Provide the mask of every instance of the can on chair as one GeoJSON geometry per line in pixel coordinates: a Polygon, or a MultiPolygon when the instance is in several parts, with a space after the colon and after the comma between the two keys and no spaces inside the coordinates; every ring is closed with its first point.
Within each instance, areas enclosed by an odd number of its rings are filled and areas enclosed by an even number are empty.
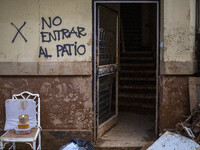
{"type": "Polygon", "coordinates": [[[19,119],[18,126],[19,129],[25,129],[29,128],[29,115],[23,114],[24,115],[19,115],[19,119]]]}
{"type": "Polygon", "coordinates": [[[23,114],[21,115],[19,115],[18,129],[16,129],[16,134],[29,134],[31,130],[29,127],[29,115],[23,114]]]}

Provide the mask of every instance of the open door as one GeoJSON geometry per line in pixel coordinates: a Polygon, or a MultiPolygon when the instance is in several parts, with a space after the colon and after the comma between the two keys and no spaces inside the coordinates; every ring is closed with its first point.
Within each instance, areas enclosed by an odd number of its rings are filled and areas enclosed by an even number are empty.
{"type": "Polygon", "coordinates": [[[118,116],[118,13],[113,10],[103,6],[97,5],[97,22],[96,33],[97,38],[96,59],[96,71],[97,69],[96,78],[96,90],[97,88],[96,95],[96,100],[97,130],[97,138],[100,138],[104,133],[117,124],[118,116]]]}

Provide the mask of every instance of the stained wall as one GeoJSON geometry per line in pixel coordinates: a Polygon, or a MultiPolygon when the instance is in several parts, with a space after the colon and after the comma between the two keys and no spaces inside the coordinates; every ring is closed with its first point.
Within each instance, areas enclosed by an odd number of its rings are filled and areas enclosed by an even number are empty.
{"type": "Polygon", "coordinates": [[[5,100],[11,98],[12,94],[19,93],[23,91],[28,91],[40,94],[41,102],[41,114],[42,136],[42,145],[43,149],[57,149],[71,140],[77,138],[89,141],[93,140],[93,121],[92,98],[92,9],[90,0],[58,0],[27,0],[1,0],[0,3],[0,131],[3,131],[5,120],[5,100]]]}
{"type": "Polygon", "coordinates": [[[197,64],[195,56],[195,12],[196,4],[195,6],[196,1],[194,0],[168,0],[163,2],[163,37],[164,47],[161,52],[161,63],[162,67],[161,70],[161,74],[192,74],[196,72],[196,66],[197,64]]]}
{"type": "MultiPolygon", "coordinates": [[[[62,0],[58,1],[52,0],[41,0],[37,1],[33,0],[28,1],[24,0],[12,1],[14,0],[2,0],[0,3],[1,16],[0,14],[0,30],[1,34],[0,39],[0,74],[3,75],[49,75],[74,74],[70,72],[70,66],[67,62],[82,62],[77,64],[76,67],[85,68],[90,66],[85,66],[89,62],[91,62],[92,30],[92,16],[91,1],[88,0],[84,1],[79,0],[71,1],[70,0],[66,1],[62,0]]],[[[82,69],[83,74],[89,74],[92,72],[86,72],[82,69]]],[[[82,74],[79,72],[75,74],[82,74]]]]}
{"type": "Polygon", "coordinates": [[[195,53],[195,14],[196,0],[162,0],[161,3],[161,40],[164,44],[164,46],[160,48],[160,61],[159,92],[159,131],[162,132],[169,129],[174,129],[177,123],[182,121],[185,119],[184,116],[188,116],[190,114],[189,107],[189,88],[188,77],[193,76],[193,74],[197,72],[197,63],[195,53]]]}
{"type": "MultiPolygon", "coordinates": [[[[93,138],[92,84],[92,0],[58,0],[60,1],[52,0],[16,0],[1,0],[0,3],[0,98],[0,128],[2,132],[5,119],[5,110],[4,106],[6,98],[11,98],[12,94],[27,90],[34,93],[39,93],[41,97],[41,121],[43,129],[43,147],[58,147],[64,144],[69,140],[77,137],[89,140],[93,138]]],[[[161,38],[165,45],[160,50],[160,67],[161,71],[160,82],[160,96],[159,121],[160,131],[169,128],[173,128],[178,121],[182,119],[181,116],[188,114],[188,76],[192,76],[196,71],[196,62],[194,49],[195,27],[195,0],[161,0],[161,38]]]]}

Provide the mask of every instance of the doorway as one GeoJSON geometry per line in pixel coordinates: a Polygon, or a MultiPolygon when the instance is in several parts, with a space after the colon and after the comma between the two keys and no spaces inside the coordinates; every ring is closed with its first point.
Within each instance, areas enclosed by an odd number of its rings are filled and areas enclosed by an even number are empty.
{"type": "Polygon", "coordinates": [[[94,45],[93,58],[94,70],[93,74],[94,88],[94,109],[95,113],[94,134],[95,138],[101,147],[140,147],[151,141],[153,141],[158,129],[157,123],[158,115],[158,75],[159,71],[158,67],[159,61],[159,52],[158,48],[159,38],[159,1],[94,1],[93,8],[94,6],[94,45]]]}

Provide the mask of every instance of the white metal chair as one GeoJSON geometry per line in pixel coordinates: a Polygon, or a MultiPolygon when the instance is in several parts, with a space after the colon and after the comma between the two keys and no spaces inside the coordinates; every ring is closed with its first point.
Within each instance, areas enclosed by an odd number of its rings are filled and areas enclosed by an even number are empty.
{"type": "Polygon", "coordinates": [[[5,147],[5,145],[11,142],[12,144],[12,145],[9,149],[9,150],[12,148],[15,150],[16,148],[16,144],[14,143],[25,143],[30,145],[33,150],[41,150],[41,134],[40,117],[40,99],[39,94],[33,94],[27,91],[25,91],[19,94],[14,94],[12,97],[12,99],[20,100],[25,99],[30,99],[36,102],[36,122],[36,127],[32,128],[30,134],[24,135],[16,134],[14,130],[9,130],[0,137],[0,150],[3,150],[5,147]],[[37,138],[38,139],[38,143],[36,146],[37,138]]]}

